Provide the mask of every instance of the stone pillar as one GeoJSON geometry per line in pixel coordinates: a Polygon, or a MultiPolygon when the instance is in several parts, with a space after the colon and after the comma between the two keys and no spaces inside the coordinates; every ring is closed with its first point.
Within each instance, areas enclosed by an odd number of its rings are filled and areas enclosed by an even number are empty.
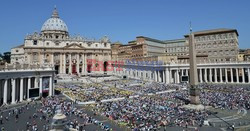
{"type": "Polygon", "coordinates": [[[209,82],[212,82],[212,70],[213,69],[209,68],[209,82]]]}
{"type": "Polygon", "coordinates": [[[69,74],[72,74],[72,63],[71,54],[69,52],[68,56],[69,54],[69,74]]]}
{"type": "Polygon", "coordinates": [[[160,70],[158,70],[158,82],[161,82],[161,79],[160,70]]]}
{"type": "Polygon", "coordinates": [[[169,72],[168,68],[166,68],[165,72],[166,84],[169,84],[170,83],[169,72]]]}
{"type": "Polygon", "coordinates": [[[38,77],[35,77],[34,84],[34,88],[38,88],[38,77]]]}
{"type": "Polygon", "coordinates": [[[239,72],[237,67],[236,70],[236,82],[239,83],[239,72]]]}
{"type": "Polygon", "coordinates": [[[60,54],[60,68],[59,73],[62,74],[63,72],[63,60],[62,62],[63,57],[61,53],[60,54]]]}
{"type": "Polygon", "coordinates": [[[202,76],[202,68],[199,69],[199,73],[200,83],[204,82],[203,81],[202,76]]]}
{"type": "Polygon", "coordinates": [[[228,81],[228,79],[227,68],[225,68],[225,78],[226,84],[228,81]]]}
{"type": "Polygon", "coordinates": [[[53,83],[52,76],[50,76],[49,81],[49,96],[53,96],[53,83]]]}
{"type": "Polygon", "coordinates": [[[40,80],[39,85],[39,92],[41,98],[42,96],[42,79],[44,78],[40,77],[40,78],[39,82],[40,80]]]}
{"type": "Polygon", "coordinates": [[[220,68],[219,72],[220,70],[220,82],[223,83],[222,74],[222,68],[220,68]]]}
{"type": "Polygon", "coordinates": [[[217,83],[217,68],[214,68],[214,75],[215,83],[217,83]]]}
{"type": "Polygon", "coordinates": [[[177,76],[177,83],[181,83],[180,82],[179,70],[178,69],[176,70],[177,76]]]}
{"type": "Polygon", "coordinates": [[[231,81],[232,84],[234,82],[233,77],[233,69],[231,67],[230,69],[231,81]]]}
{"type": "Polygon", "coordinates": [[[31,78],[29,76],[28,81],[28,86],[27,95],[27,99],[31,99],[29,97],[29,89],[31,89],[31,78]]]}
{"type": "Polygon", "coordinates": [[[181,70],[181,76],[185,75],[184,74],[184,72],[182,68],[181,70]]]}
{"type": "Polygon", "coordinates": [[[15,103],[16,98],[15,100],[16,92],[16,79],[11,79],[12,85],[12,97],[11,101],[12,99],[11,104],[15,104],[16,102],[15,103]]]}
{"type": "Polygon", "coordinates": [[[172,70],[170,68],[169,73],[169,83],[173,83],[172,78],[172,70]]]}
{"type": "Polygon", "coordinates": [[[20,78],[20,102],[24,101],[23,100],[23,78],[20,78]]]}
{"type": "Polygon", "coordinates": [[[208,82],[207,79],[207,68],[205,68],[204,73],[204,79],[206,83],[208,82]]]}
{"type": "Polygon", "coordinates": [[[79,54],[76,54],[77,58],[77,61],[76,65],[77,63],[76,69],[77,67],[77,74],[79,75],[80,74],[79,70],[80,66],[79,67],[80,62],[79,58],[79,54]]]}
{"type": "Polygon", "coordinates": [[[63,73],[66,74],[66,54],[64,52],[63,57],[63,67],[62,70],[63,68],[63,73]]]}
{"type": "Polygon", "coordinates": [[[244,68],[242,68],[242,83],[245,83],[245,75],[244,68]]]}
{"type": "Polygon", "coordinates": [[[7,100],[8,88],[8,79],[5,79],[4,82],[4,88],[3,101],[4,104],[7,104],[7,100]]]}
{"type": "Polygon", "coordinates": [[[158,78],[157,73],[157,71],[155,69],[154,74],[154,78],[156,83],[157,81],[157,76],[158,78]]]}

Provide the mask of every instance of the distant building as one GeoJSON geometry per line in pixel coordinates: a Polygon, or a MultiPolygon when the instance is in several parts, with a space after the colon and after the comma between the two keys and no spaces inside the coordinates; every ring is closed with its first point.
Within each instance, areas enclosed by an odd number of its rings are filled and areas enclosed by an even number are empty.
{"type": "MultiPolygon", "coordinates": [[[[239,52],[238,45],[238,33],[236,29],[215,29],[211,30],[206,30],[202,31],[194,32],[197,55],[197,63],[218,62],[227,62],[232,61],[230,62],[238,61],[238,56],[239,52]]],[[[136,37],[136,40],[130,42],[126,45],[120,45],[113,48],[116,53],[116,57],[120,60],[133,59],[138,59],[142,58],[156,56],[154,57],[161,56],[177,56],[177,62],[182,63],[182,62],[187,63],[189,58],[188,55],[189,48],[188,45],[188,35],[184,35],[184,38],[180,39],[170,40],[159,40],[147,37],[141,36],[136,37]]]]}

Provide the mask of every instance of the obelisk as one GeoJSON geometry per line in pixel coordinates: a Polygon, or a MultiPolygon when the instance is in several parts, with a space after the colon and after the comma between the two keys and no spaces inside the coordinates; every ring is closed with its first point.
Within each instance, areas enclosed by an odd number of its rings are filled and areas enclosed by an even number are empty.
{"type": "Polygon", "coordinates": [[[192,30],[190,27],[189,42],[189,52],[190,68],[190,91],[189,89],[190,93],[190,104],[198,105],[200,104],[199,93],[199,89],[197,88],[198,82],[197,66],[196,59],[196,52],[194,40],[194,33],[193,35],[192,30]]]}

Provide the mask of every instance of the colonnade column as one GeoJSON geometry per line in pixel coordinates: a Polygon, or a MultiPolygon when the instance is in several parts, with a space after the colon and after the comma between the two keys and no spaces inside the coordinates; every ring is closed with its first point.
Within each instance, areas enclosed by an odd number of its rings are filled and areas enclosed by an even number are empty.
{"type": "Polygon", "coordinates": [[[202,69],[200,67],[199,72],[200,83],[202,83],[203,82],[202,77],[202,69]]]}
{"type": "Polygon", "coordinates": [[[219,72],[220,70],[220,82],[223,83],[222,74],[222,68],[220,68],[219,72]]]}
{"type": "Polygon", "coordinates": [[[230,69],[231,81],[232,84],[234,82],[233,77],[233,69],[231,67],[230,69]]]}
{"type": "Polygon", "coordinates": [[[12,99],[11,104],[15,104],[15,97],[16,93],[15,95],[16,89],[16,79],[11,79],[12,90],[11,94],[12,92],[12,99]]]}
{"type": "Polygon", "coordinates": [[[5,79],[4,82],[4,88],[3,101],[4,104],[7,104],[7,94],[8,90],[7,92],[8,88],[7,90],[8,83],[8,79],[5,79]]]}
{"type": "Polygon", "coordinates": [[[156,83],[157,81],[157,71],[155,69],[154,73],[154,77],[156,83]]]}
{"type": "Polygon", "coordinates": [[[180,82],[179,70],[178,69],[176,70],[177,76],[177,83],[181,83],[180,82]]]}
{"type": "Polygon", "coordinates": [[[213,69],[209,68],[209,82],[212,82],[212,70],[213,69]]]}
{"type": "Polygon", "coordinates": [[[164,70],[162,70],[163,78],[163,83],[166,83],[166,78],[164,70]]]}
{"type": "Polygon", "coordinates": [[[245,83],[245,75],[244,68],[242,68],[242,83],[245,83]]]}
{"type": "Polygon", "coordinates": [[[169,72],[168,68],[166,68],[165,73],[166,80],[166,84],[169,84],[170,82],[169,72]]]}
{"type": "Polygon", "coordinates": [[[50,76],[49,81],[49,96],[52,96],[53,94],[53,83],[52,76],[50,76]]]}
{"type": "Polygon", "coordinates": [[[239,72],[237,67],[236,70],[236,82],[239,83],[239,72]]]}
{"type": "Polygon", "coordinates": [[[204,78],[206,79],[204,79],[206,83],[207,81],[207,68],[205,68],[204,78]]]}
{"type": "Polygon", "coordinates": [[[217,83],[217,68],[214,68],[214,82],[217,83]]]}
{"type": "Polygon", "coordinates": [[[160,71],[159,69],[158,72],[158,82],[161,82],[160,71]]]}
{"type": "Polygon", "coordinates": [[[225,67],[225,81],[227,84],[228,80],[227,67],[226,69],[225,67]]]}
{"type": "Polygon", "coordinates": [[[20,102],[24,101],[23,100],[23,78],[20,78],[20,102]]]}
{"type": "Polygon", "coordinates": [[[39,93],[41,98],[42,96],[42,77],[40,77],[40,78],[39,82],[40,80],[39,85],[39,93]]]}

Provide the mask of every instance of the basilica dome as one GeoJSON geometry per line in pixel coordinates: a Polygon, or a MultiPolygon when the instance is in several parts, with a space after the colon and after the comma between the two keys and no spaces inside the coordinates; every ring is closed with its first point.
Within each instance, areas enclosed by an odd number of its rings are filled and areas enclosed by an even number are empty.
{"type": "Polygon", "coordinates": [[[41,31],[64,31],[68,32],[68,30],[67,26],[63,20],[59,18],[58,12],[57,12],[56,8],[55,8],[51,17],[52,18],[50,18],[47,20],[46,20],[41,29],[41,31]]]}

